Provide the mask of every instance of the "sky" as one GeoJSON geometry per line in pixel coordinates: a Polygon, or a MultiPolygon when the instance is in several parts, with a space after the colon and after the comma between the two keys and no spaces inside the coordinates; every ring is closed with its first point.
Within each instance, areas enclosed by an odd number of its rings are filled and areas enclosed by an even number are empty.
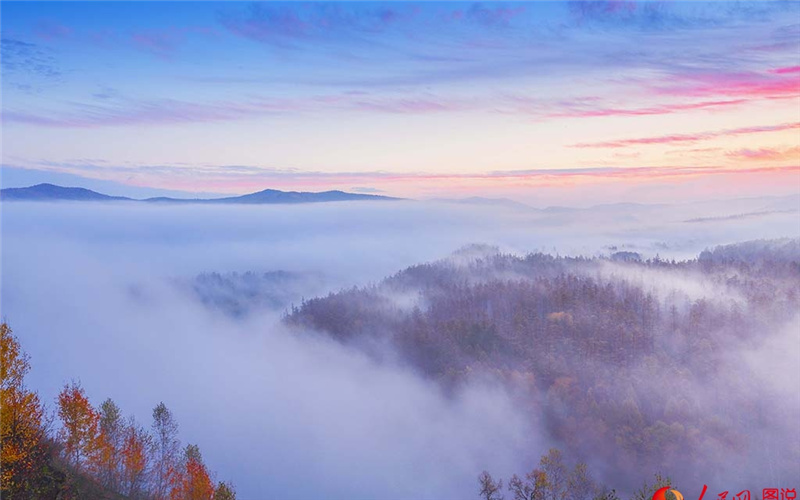
{"type": "Polygon", "coordinates": [[[264,3],[214,2],[2,2],[2,180],[4,187],[45,182],[107,188],[114,194],[150,195],[156,192],[218,194],[248,193],[267,188],[310,191],[334,189],[415,198],[483,196],[504,197],[539,205],[621,201],[666,201],[800,193],[800,2],[698,2],[613,0],[585,2],[264,3]]]}

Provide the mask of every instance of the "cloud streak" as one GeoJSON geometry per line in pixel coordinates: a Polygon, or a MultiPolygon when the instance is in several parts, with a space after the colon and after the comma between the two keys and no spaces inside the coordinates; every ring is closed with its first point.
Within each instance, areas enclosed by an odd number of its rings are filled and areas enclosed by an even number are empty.
{"type": "Polygon", "coordinates": [[[57,61],[50,51],[40,45],[13,38],[3,37],[0,41],[0,50],[2,50],[2,67],[5,73],[4,80],[10,75],[16,73],[47,79],[57,79],[63,74],[57,66],[57,61]]]}
{"type": "Polygon", "coordinates": [[[315,113],[326,110],[387,113],[392,114],[422,114],[471,110],[473,105],[463,101],[443,99],[427,95],[400,97],[376,96],[345,92],[340,94],[321,95],[293,98],[256,98],[243,102],[223,101],[202,103],[175,99],[162,99],[143,101],[117,99],[114,105],[84,104],[71,112],[38,113],[25,111],[4,110],[1,117],[4,122],[59,128],[89,128],[146,125],[165,125],[233,121],[280,114],[315,113]]]}
{"type": "Polygon", "coordinates": [[[679,103],[637,108],[611,108],[579,109],[549,114],[548,117],[553,118],[583,118],[600,117],[623,116],[642,116],[670,114],[688,111],[705,110],[710,110],[733,107],[749,102],[743,99],[705,101],[690,103],[679,103]]]}
{"type": "Polygon", "coordinates": [[[796,98],[800,98],[800,73],[791,67],[772,70],[765,74],[753,72],[705,74],[691,75],[685,77],[685,81],[673,85],[663,86],[655,86],[654,90],[663,95],[686,97],[718,97],[751,99],[755,100],[796,98]]]}
{"type": "Polygon", "coordinates": [[[800,146],[780,148],[762,148],[754,149],[746,148],[727,152],[726,156],[737,160],[757,162],[770,161],[774,162],[779,161],[783,162],[790,161],[794,161],[800,163],[800,146]]]}
{"type": "Polygon", "coordinates": [[[570,147],[577,148],[623,148],[633,146],[690,143],[694,143],[724,137],[776,132],[800,129],[800,122],[795,122],[776,125],[756,126],[688,134],[677,134],[629,139],[574,144],[570,147]]]}
{"type": "Polygon", "coordinates": [[[252,3],[244,10],[236,8],[220,12],[217,17],[220,24],[232,35],[283,48],[297,48],[298,43],[316,40],[325,40],[329,42],[344,42],[361,36],[382,33],[396,25],[414,20],[420,12],[419,7],[396,4],[385,4],[377,7],[361,5],[355,7],[347,4],[321,3],[294,5],[290,4],[252,3]]]}

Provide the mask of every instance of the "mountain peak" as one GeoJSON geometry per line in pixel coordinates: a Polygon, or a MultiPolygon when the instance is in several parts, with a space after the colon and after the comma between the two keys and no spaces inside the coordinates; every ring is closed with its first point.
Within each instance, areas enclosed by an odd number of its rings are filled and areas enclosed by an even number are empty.
{"type": "Polygon", "coordinates": [[[6,188],[0,190],[0,199],[5,200],[19,200],[40,201],[53,200],[76,201],[110,201],[129,200],[131,198],[110,196],[87,189],[78,187],[65,187],[47,183],[41,183],[29,187],[19,188],[6,188]]]}

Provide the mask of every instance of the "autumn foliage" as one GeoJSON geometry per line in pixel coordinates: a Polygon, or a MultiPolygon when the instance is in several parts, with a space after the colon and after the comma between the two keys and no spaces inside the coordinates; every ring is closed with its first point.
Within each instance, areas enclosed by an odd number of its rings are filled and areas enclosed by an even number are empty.
{"type": "Polygon", "coordinates": [[[201,500],[213,498],[215,489],[208,471],[202,459],[199,449],[196,445],[188,445],[184,451],[184,456],[180,465],[172,476],[173,480],[173,486],[171,491],[170,500],[201,500]]]}
{"type": "Polygon", "coordinates": [[[2,457],[0,457],[3,499],[61,498],[65,500],[85,498],[163,500],[235,500],[234,489],[222,481],[216,487],[196,445],[187,446],[181,458],[178,453],[177,424],[170,412],[162,402],[154,408],[152,432],[138,424],[133,418],[123,419],[120,408],[109,398],[95,409],[80,383],[75,381],[65,385],[56,399],[56,412],[61,427],[52,436],[48,431],[46,412],[36,393],[28,390],[24,384],[24,377],[30,369],[29,360],[7,323],[0,326],[2,337],[2,399],[0,409],[2,424],[2,457]]]}
{"type": "Polygon", "coordinates": [[[18,342],[8,325],[3,323],[0,327],[2,358],[2,383],[0,387],[0,438],[2,445],[0,456],[2,491],[2,498],[23,498],[36,494],[39,490],[48,447],[45,441],[44,411],[37,394],[28,390],[24,384],[24,377],[30,369],[28,358],[22,351],[18,342]]]}
{"type": "Polygon", "coordinates": [[[63,443],[65,456],[74,468],[80,471],[88,457],[92,454],[97,446],[98,424],[98,416],[92,407],[82,388],[75,381],[70,384],[65,385],[58,397],[58,415],[62,423],[62,428],[59,432],[59,440],[63,443]]]}

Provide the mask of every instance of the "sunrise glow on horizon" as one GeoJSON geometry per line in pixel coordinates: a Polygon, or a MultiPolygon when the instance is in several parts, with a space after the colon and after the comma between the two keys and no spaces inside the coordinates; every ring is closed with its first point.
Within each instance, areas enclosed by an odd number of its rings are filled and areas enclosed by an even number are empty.
{"type": "Polygon", "coordinates": [[[800,193],[800,2],[639,2],[615,0],[602,2],[443,3],[159,3],[2,3],[2,170],[19,182],[58,176],[193,193],[245,193],[265,189],[317,191],[333,189],[416,198],[476,196],[498,196],[545,203],[624,200],[641,201],[800,193]]]}

